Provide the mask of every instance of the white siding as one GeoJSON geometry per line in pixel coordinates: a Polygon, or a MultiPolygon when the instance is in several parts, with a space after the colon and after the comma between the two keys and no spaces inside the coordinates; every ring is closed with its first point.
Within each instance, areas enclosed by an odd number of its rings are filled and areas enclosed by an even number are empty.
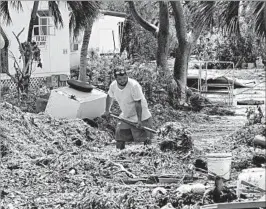
{"type": "MultiPolygon", "coordinates": [[[[119,52],[120,50],[119,30],[118,25],[119,22],[124,22],[125,18],[110,16],[106,15],[102,15],[94,22],[90,39],[89,45],[89,49],[98,49],[100,54],[101,53],[106,53],[119,52]],[[114,33],[115,47],[114,49],[113,33],[114,33]]],[[[73,67],[79,65],[80,61],[80,51],[82,43],[82,38],[80,38],[84,35],[82,33],[79,38],[80,41],[79,46],[79,50],[71,53],[71,67],[73,67]]]]}

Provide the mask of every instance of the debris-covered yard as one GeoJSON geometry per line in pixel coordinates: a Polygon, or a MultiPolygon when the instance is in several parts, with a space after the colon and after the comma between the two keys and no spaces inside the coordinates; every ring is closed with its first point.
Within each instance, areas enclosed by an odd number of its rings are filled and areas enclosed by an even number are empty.
{"type": "Polygon", "coordinates": [[[258,115],[256,107],[252,117],[247,118],[246,107],[223,108],[220,113],[210,107],[199,112],[188,110],[176,110],[166,104],[151,105],[151,111],[154,117],[154,128],[160,131],[159,135],[154,137],[152,145],[134,144],[127,145],[125,150],[119,150],[115,148],[113,136],[116,120],[107,121],[101,118],[95,120],[98,124],[98,128],[92,127],[82,120],[64,120],[54,119],[43,113],[38,114],[25,112],[7,102],[1,102],[0,107],[1,167],[1,204],[3,209],[12,208],[91,208],[95,209],[114,208],[151,208],[198,208],[203,205],[220,202],[235,202],[259,199],[262,193],[248,193],[239,199],[236,195],[237,183],[237,177],[245,168],[259,167],[266,163],[265,154],[265,147],[253,143],[255,135],[265,135],[265,118],[255,122],[251,119],[258,115]],[[223,182],[222,193],[215,199],[214,181],[209,179],[207,173],[207,161],[206,154],[211,152],[222,153],[232,153],[231,179],[223,182]]]}

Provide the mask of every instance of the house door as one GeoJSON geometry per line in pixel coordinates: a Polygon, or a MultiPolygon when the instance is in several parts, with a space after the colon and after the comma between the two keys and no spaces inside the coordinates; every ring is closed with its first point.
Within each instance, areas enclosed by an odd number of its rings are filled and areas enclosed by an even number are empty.
{"type": "Polygon", "coordinates": [[[117,44],[115,40],[115,35],[113,30],[111,29],[101,29],[100,32],[99,40],[99,45],[100,53],[111,53],[115,51],[117,46],[115,45],[117,44]]]}

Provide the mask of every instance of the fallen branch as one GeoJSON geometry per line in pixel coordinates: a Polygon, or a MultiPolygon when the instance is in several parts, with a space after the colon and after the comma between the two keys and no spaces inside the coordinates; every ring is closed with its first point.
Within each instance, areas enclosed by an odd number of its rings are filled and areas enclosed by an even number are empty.
{"type": "Polygon", "coordinates": [[[183,160],[190,156],[192,153],[193,152],[189,151],[188,154],[183,157],[182,156],[182,160],[183,160]]]}
{"type": "Polygon", "coordinates": [[[108,165],[112,165],[120,168],[121,169],[113,174],[116,174],[121,172],[125,172],[126,173],[128,177],[135,178],[137,178],[137,176],[130,172],[126,169],[124,167],[122,164],[116,163],[111,161],[107,162],[110,164],[108,165]]]}

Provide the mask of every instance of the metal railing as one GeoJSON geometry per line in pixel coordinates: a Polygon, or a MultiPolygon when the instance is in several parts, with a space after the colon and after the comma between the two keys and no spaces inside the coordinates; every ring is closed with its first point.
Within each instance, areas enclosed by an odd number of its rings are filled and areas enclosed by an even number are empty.
{"type": "MultiPolygon", "coordinates": [[[[198,64],[199,64],[198,79],[198,90],[200,93],[201,94],[207,94],[208,92],[208,86],[213,87],[223,87],[227,89],[228,93],[228,103],[229,105],[233,104],[233,92],[235,80],[234,74],[235,66],[233,62],[229,61],[210,61],[212,60],[202,61],[198,60],[196,61],[190,61],[189,64],[193,63],[198,64]],[[224,84],[224,86],[221,86],[221,84],[216,84],[218,85],[212,84],[208,84],[208,64],[209,64],[212,63],[227,64],[232,65],[232,68],[218,69],[221,70],[228,70],[221,76],[218,77],[225,77],[226,74],[232,73],[231,75],[233,79],[231,84],[228,80],[228,85],[224,84]],[[202,75],[203,72],[201,71],[205,71],[205,76],[202,75]],[[202,78],[203,80],[204,83],[202,83],[202,78]],[[204,68],[201,67],[204,66],[204,68]]],[[[219,94],[219,92],[216,93],[219,94]]]]}
{"type": "Polygon", "coordinates": [[[36,43],[37,43],[38,47],[43,48],[45,48],[47,46],[47,42],[48,38],[47,37],[49,36],[45,35],[34,35],[33,38],[36,43]]]}

